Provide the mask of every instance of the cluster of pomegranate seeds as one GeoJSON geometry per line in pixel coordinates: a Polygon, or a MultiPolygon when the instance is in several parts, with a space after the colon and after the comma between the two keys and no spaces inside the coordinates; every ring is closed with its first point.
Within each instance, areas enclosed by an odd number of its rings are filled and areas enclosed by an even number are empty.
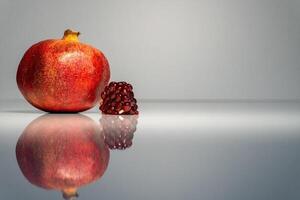
{"type": "Polygon", "coordinates": [[[106,145],[111,149],[114,149],[123,150],[130,147],[132,144],[132,140],[134,136],[134,133],[136,130],[138,116],[136,115],[103,115],[101,119],[100,118],[100,123],[102,124],[105,141],[106,145]]]}
{"type": "Polygon", "coordinates": [[[138,112],[137,108],[138,108],[136,99],[134,97],[133,88],[131,84],[124,82],[109,82],[111,83],[107,86],[105,88],[101,95],[102,101],[100,108],[101,111],[106,114],[123,115],[131,115],[138,114],[138,112]]]}

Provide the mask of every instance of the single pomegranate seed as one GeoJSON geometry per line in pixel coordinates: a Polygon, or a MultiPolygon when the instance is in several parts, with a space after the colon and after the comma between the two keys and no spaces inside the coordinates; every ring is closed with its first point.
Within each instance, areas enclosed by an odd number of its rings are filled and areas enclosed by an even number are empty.
{"type": "Polygon", "coordinates": [[[99,109],[105,114],[130,115],[138,114],[137,106],[137,102],[135,98],[134,97],[133,88],[131,84],[124,82],[110,82],[108,86],[107,85],[101,95],[102,101],[99,109]]]}

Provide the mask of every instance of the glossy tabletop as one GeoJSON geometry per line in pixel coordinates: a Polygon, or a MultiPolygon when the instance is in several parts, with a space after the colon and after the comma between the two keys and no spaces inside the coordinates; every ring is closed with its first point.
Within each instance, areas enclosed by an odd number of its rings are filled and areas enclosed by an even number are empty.
{"type": "Polygon", "coordinates": [[[46,200],[63,199],[62,192],[72,186],[77,189],[78,199],[87,200],[112,199],[134,199],[155,200],[159,199],[230,200],[259,200],[276,199],[295,200],[300,198],[300,103],[295,101],[257,101],[169,102],[140,102],[140,115],[135,117],[101,115],[96,108],[80,114],[49,114],[38,111],[23,102],[8,102],[0,106],[0,199],[19,200],[28,199],[33,200],[42,199],[46,200]]]}

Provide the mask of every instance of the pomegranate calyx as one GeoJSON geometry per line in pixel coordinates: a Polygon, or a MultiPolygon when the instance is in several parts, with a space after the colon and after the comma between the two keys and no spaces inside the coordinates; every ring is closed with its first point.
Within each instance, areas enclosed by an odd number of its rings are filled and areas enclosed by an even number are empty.
{"type": "Polygon", "coordinates": [[[69,188],[67,189],[63,189],[62,192],[63,198],[66,200],[72,200],[76,199],[79,195],[78,196],[77,189],[75,188],[69,188]]]}
{"type": "Polygon", "coordinates": [[[78,42],[79,41],[78,37],[80,34],[80,32],[74,31],[70,29],[68,29],[64,31],[64,34],[63,39],[69,41],[74,41],[78,42]]]}

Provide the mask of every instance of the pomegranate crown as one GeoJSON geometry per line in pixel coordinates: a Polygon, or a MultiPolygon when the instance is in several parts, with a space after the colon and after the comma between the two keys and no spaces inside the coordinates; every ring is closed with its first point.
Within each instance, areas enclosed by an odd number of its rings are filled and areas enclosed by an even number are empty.
{"type": "Polygon", "coordinates": [[[80,32],[71,30],[72,29],[68,29],[64,31],[64,34],[63,39],[69,41],[79,41],[78,38],[78,37],[80,34],[80,32]]]}

